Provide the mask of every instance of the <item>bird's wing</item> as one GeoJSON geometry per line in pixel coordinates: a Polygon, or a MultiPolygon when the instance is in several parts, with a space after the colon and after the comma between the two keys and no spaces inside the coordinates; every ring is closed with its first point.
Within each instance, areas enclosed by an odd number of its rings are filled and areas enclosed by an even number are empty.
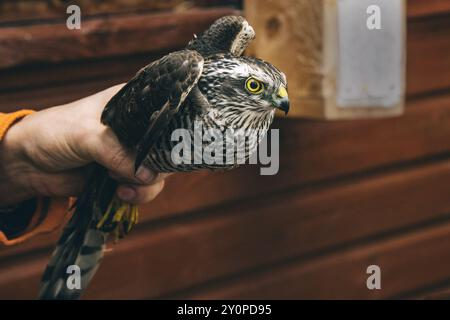
{"type": "Polygon", "coordinates": [[[240,16],[226,16],[217,20],[200,36],[189,42],[187,49],[195,50],[202,54],[205,57],[216,54],[225,53],[230,53],[236,56],[240,56],[254,38],[255,37],[255,33],[253,29],[246,20],[246,19],[240,16]]]}
{"type": "Polygon", "coordinates": [[[135,168],[137,170],[147,155],[149,151],[156,142],[165,128],[177,112],[185,99],[196,84],[202,73],[204,60],[198,52],[190,50],[183,50],[169,54],[140,70],[134,78],[129,82],[109,101],[102,114],[102,122],[111,127],[121,141],[127,146],[135,149],[137,153],[135,168]],[[129,123],[134,124],[131,128],[129,123]]]}

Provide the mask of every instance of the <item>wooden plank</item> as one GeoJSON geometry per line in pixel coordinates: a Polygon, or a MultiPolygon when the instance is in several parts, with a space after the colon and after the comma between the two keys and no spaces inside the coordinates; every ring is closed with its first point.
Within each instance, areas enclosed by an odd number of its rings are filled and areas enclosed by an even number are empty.
{"type": "MultiPolygon", "coordinates": [[[[347,181],[334,185],[275,194],[270,197],[260,198],[256,203],[252,200],[186,217],[146,226],[142,225],[124,241],[113,247],[113,251],[107,254],[101,269],[86,298],[142,298],[157,297],[198,284],[293,257],[306,258],[318,253],[358,243],[363,239],[394,233],[412,225],[419,225],[429,220],[449,219],[450,205],[447,188],[450,177],[450,161],[442,161],[421,167],[347,181]],[[111,285],[111,279],[115,279],[115,283],[111,285]]],[[[31,289],[26,292],[17,291],[14,287],[21,288],[22,282],[35,283],[45,263],[47,250],[34,259],[30,258],[28,262],[18,262],[29,259],[25,256],[16,257],[17,261],[11,256],[0,270],[0,298],[13,297],[28,297],[35,293],[31,289]],[[17,273],[15,277],[6,274],[17,273]]],[[[382,251],[377,257],[383,259],[382,251]]],[[[447,258],[444,252],[442,258],[447,258]]]]}
{"type": "MultiPolygon", "coordinates": [[[[76,86],[78,82],[88,83],[92,81],[103,80],[113,78],[117,79],[120,78],[127,81],[133,77],[136,72],[146,65],[161,57],[164,53],[158,51],[136,55],[131,55],[116,57],[107,57],[100,59],[90,59],[65,62],[54,64],[49,63],[16,67],[0,70],[0,80],[2,83],[0,87],[0,95],[3,93],[16,94],[20,92],[31,90],[52,90],[56,92],[55,96],[57,96],[57,89],[63,86],[76,86]]],[[[60,99],[69,99],[60,93],[60,99]]],[[[55,105],[52,99],[51,101],[49,106],[55,105]]],[[[79,98],[81,96],[76,96],[75,99],[79,98]]],[[[174,51],[179,48],[173,48],[174,51]]]]}
{"type": "Polygon", "coordinates": [[[77,100],[82,97],[86,97],[103,90],[114,85],[127,81],[130,77],[119,74],[113,74],[108,78],[91,79],[90,81],[83,82],[82,80],[74,82],[69,85],[63,83],[59,86],[56,85],[51,87],[35,88],[29,90],[6,92],[0,95],[0,108],[1,112],[10,112],[18,109],[29,108],[35,110],[40,110],[44,109],[50,105],[55,106],[64,104],[68,102],[77,100]]]}
{"type": "Polygon", "coordinates": [[[377,243],[362,246],[306,262],[294,262],[269,271],[259,273],[239,279],[235,282],[178,296],[177,297],[192,299],[348,299],[384,299],[437,282],[450,278],[450,223],[428,229],[428,228],[409,234],[377,243]],[[380,266],[381,270],[381,290],[368,290],[366,286],[367,275],[366,268],[373,264],[380,266]]]}
{"type": "Polygon", "coordinates": [[[181,0],[154,0],[150,1],[146,0],[111,0],[105,1],[77,0],[69,2],[58,0],[54,1],[42,0],[2,0],[0,3],[0,24],[8,24],[39,23],[46,20],[57,20],[64,21],[68,15],[66,12],[67,7],[73,4],[78,5],[81,9],[82,17],[89,17],[101,15],[122,14],[140,12],[176,11],[178,12],[195,7],[212,7],[224,6],[240,8],[241,4],[239,0],[216,0],[212,1],[196,0],[187,1],[181,0]]]}
{"type": "MultiPolygon", "coordinates": [[[[437,289],[427,290],[425,290],[417,294],[405,294],[406,298],[414,299],[429,300],[449,300],[450,298],[450,287],[448,284],[448,280],[443,283],[445,284],[440,286],[438,285],[433,286],[437,289]]],[[[405,297],[400,297],[403,298],[405,297]]]]}
{"type": "Polygon", "coordinates": [[[407,44],[407,95],[410,96],[421,94],[432,91],[444,90],[450,88],[450,48],[450,15],[444,15],[422,19],[413,20],[408,23],[407,44]]]}
{"type": "MultiPolygon", "coordinates": [[[[391,119],[337,122],[302,121],[277,121],[275,127],[281,127],[280,148],[280,172],[274,176],[260,176],[258,167],[248,166],[228,172],[202,172],[174,175],[167,180],[165,190],[157,199],[141,208],[141,224],[174,216],[189,216],[192,212],[200,210],[211,210],[215,207],[232,202],[275,194],[294,187],[302,187],[357,173],[415,160],[446,154],[450,151],[450,96],[427,98],[410,102],[403,117],[391,119]],[[365,134],[355,135],[357,131],[365,134]]],[[[52,247],[55,237],[39,240],[39,248],[52,247]]]]}
{"type": "Polygon", "coordinates": [[[408,0],[407,4],[407,11],[408,17],[413,18],[438,15],[446,14],[450,13],[450,0],[429,0],[425,1],[421,0],[408,0]]]}
{"type": "Polygon", "coordinates": [[[4,0],[0,2],[0,23],[5,24],[9,23],[12,24],[19,22],[41,21],[47,19],[58,19],[64,21],[67,17],[66,9],[70,5],[77,5],[81,8],[82,18],[90,16],[102,14],[125,13],[150,10],[157,11],[175,9],[182,4],[183,0],[154,0],[150,1],[142,0],[130,0],[126,1],[120,0],[96,1],[88,0],[76,0],[69,3],[65,1],[31,0],[22,1],[12,0],[4,0]]]}
{"type": "Polygon", "coordinates": [[[195,9],[180,13],[145,14],[94,18],[84,22],[81,30],[68,30],[65,25],[60,23],[29,25],[18,27],[2,27],[0,34],[0,68],[4,68],[25,63],[50,62],[55,62],[85,58],[97,58],[114,55],[134,54],[183,46],[192,38],[194,34],[205,29],[220,16],[238,12],[230,8],[214,8],[212,9],[195,9]]]}

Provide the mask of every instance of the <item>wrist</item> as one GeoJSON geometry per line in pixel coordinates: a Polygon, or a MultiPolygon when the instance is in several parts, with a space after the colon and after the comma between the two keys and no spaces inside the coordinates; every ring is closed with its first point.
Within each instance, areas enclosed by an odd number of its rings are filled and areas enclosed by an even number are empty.
{"type": "Polygon", "coordinates": [[[27,179],[26,175],[30,171],[26,161],[23,146],[23,141],[26,141],[25,133],[19,121],[10,127],[3,138],[0,142],[0,206],[9,206],[31,198],[34,196],[32,190],[25,187],[27,185],[23,182],[27,179]]]}

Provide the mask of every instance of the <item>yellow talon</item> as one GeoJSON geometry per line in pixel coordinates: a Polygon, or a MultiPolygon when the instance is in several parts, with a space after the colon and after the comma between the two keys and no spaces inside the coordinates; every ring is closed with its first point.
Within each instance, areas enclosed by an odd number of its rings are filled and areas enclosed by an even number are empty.
{"type": "Polygon", "coordinates": [[[131,222],[128,227],[128,232],[130,231],[133,226],[137,223],[138,211],[138,207],[136,206],[132,206],[131,209],[131,222]]]}
{"type": "Polygon", "coordinates": [[[114,215],[113,220],[113,222],[117,222],[121,221],[124,214],[128,210],[128,206],[127,204],[123,204],[117,211],[114,215]]]}
{"type": "Polygon", "coordinates": [[[134,208],[135,208],[135,219],[134,224],[137,224],[138,223],[139,213],[139,209],[136,205],[134,208]]]}
{"type": "Polygon", "coordinates": [[[103,215],[101,219],[98,223],[96,227],[97,227],[97,229],[101,228],[105,222],[109,215],[111,211],[115,201],[113,199],[109,205],[107,210],[105,214],[103,215]]]}
{"type": "Polygon", "coordinates": [[[138,207],[134,205],[131,205],[122,201],[117,198],[114,198],[109,205],[105,213],[97,224],[97,229],[103,229],[104,232],[112,232],[116,241],[120,238],[129,233],[138,220],[138,207]]]}

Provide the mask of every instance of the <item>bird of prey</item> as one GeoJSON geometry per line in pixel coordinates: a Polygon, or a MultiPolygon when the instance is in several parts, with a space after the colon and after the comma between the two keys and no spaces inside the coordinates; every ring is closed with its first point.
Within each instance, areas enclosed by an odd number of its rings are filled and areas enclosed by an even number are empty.
{"type": "MultiPolygon", "coordinates": [[[[212,170],[233,168],[237,165],[228,161],[217,163],[175,163],[170,153],[174,145],[170,135],[177,129],[184,129],[192,133],[197,122],[205,129],[215,129],[223,133],[228,129],[256,129],[248,131],[256,143],[245,145],[247,158],[256,148],[258,143],[270,127],[277,107],[287,113],[289,108],[286,77],[282,72],[267,62],[254,58],[241,56],[255,35],[254,30],[242,16],[227,16],[217,20],[199,37],[195,36],[184,50],[171,53],[141,69],[107,104],[102,114],[101,121],[112,129],[123,146],[137,154],[135,166],[136,170],[143,165],[157,172],[175,172],[208,169],[212,170]]],[[[97,165],[84,191],[75,204],[72,217],[64,229],[42,278],[39,299],[77,299],[84,291],[99,266],[107,237],[111,233],[120,238],[127,234],[137,221],[137,208],[118,199],[115,194],[118,183],[109,177],[106,169],[97,165]],[[71,287],[67,285],[68,278],[67,267],[77,265],[81,271],[81,287],[71,287]]]]}

